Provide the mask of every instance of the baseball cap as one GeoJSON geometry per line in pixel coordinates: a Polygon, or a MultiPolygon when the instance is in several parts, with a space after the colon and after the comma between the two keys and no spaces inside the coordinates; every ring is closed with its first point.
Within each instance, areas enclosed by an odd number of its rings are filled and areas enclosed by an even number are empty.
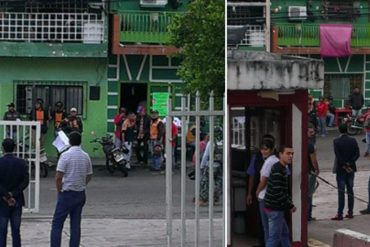
{"type": "Polygon", "coordinates": [[[9,107],[15,107],[15,104],[12,102],[7,105],[9,107]]]}
{"type": "Polygon", "coordinates": [[[72,111],[77,112],[77,109],[74,107],[73,106],[70,110],[70,112],[74,112],[72,111]]]}

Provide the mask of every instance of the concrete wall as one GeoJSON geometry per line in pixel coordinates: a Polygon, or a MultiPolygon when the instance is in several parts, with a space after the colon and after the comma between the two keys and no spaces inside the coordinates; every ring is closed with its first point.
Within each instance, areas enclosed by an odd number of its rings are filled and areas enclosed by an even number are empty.
{"type": "Polygon", "coordinates": [[[360,233],[346,229],[339,229],[335,232],[333,240],[333,247],[361,247],[370,246],[370,236],[360,233]]]}

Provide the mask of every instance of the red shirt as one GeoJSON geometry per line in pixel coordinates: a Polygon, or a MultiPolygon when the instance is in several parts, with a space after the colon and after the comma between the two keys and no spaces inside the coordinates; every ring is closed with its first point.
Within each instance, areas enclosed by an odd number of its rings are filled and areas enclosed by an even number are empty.
{"type": "Polygon", "coordinates": [[[328,108],[328,103],[326,102],[319,102],[317,105],[317,116],[320,117],[325,117],[327,116],[328,108]]]}

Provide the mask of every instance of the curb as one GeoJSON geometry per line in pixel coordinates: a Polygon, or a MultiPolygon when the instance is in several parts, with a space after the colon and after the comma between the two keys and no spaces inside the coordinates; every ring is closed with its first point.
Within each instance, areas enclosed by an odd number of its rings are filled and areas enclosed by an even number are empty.
{"type": "Polygon", "coordinates": [[[331,245],[326,244],[318,240],[310,238],[309,240],[308,238],[308,247],[331,247],[331,245]]]}

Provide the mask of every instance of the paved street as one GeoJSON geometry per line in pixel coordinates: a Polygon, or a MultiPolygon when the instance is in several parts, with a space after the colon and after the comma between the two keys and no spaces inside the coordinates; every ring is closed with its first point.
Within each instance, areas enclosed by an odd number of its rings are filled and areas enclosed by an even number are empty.
{"type": "MultiPolygon", "coordinates": [[[[164,174],[155,174],[143,168],[135,168],[126,179],[117,172],[112,177],[99,165],[94,169],[94,177],[87,191],[87,202],[83,214],[82,246],[164,246],[166,242],[166,231],[165,178],[164,174]]],[[[56,193],[54,182],[54,167],[47,178],[41,178],[40,214],[25,214],[22,229],[24,246],[48,246],[51,226],[51,219],[55,205],[56,193]]],[[[173,235],[174,247],[179,245],[181,231],[180,224],[180,171],[176,170],[173,177],[173,188],[174,216],[173,235]]],[[[215,207],[215,246],[222,246],[222,217],[221,204],[215,207]]],[[[201,232],[200,236],[201,246],[208,245],[208,207],[200,209],[202,219],[200,223],[201,232]]],[[[192,200],[194,193],[194,182],[187,178],[187,215],[190,219],[194,218],[194,207],[192,200]]],[[[194,220],[187,220],[187,244],[194,245],[194,220]]],[[[69,223],[67,222],[63,233],[64,239],[67,239],[69,223]]],[[[66,241],[62,246],[68,246],[66,241]]]]}
{"type": "MultiPolygon", "coordinates": [[[[359,214],[359,210],[364,209],[366,204],[357,200],[355,200],[354,212],[355,218],[351,220],[347,220],[336,222],[329,219],[334,216],[335,216],[337,208],[337,193],[335,189],[327,185],[323,182],[319,181],[320,185],[314,196],[314,204],[313,215],[317,220],[309,223],[309,238],[313,238],[328,244],[331,244],[335,230],[341,228],[346,228],[366,234],[370,234],[369,222],[370,216],[364,216],[359,214]]],[[[335,137],[338,136],[338,132],[333,128],[326,137],[317,137],[317,147],[319,163],[321,171],[320,176],[327,180],[336,186],[335,176],[331,171],[333,165],[334,155],[332,142],[335,137]]],[[[358,162],[358,172],[356,173],[354,189],[355,195],[367,201],[368,201],[368,193],[367,189],[369,176],[370,159],[362,157],[365,151],[365,144],[361,142],[363,135],[358,135],[356,138],[360,147],[361,156],[358,162]]]]}

